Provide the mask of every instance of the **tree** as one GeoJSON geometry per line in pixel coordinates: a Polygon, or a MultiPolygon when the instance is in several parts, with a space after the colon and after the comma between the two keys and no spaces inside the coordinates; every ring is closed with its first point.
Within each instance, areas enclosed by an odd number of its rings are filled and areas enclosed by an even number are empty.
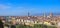
{"type": "Polygon", "coordinates": [[[4,28],[4,26],[2,20],[0,18],[0,28],[4,28]]]}

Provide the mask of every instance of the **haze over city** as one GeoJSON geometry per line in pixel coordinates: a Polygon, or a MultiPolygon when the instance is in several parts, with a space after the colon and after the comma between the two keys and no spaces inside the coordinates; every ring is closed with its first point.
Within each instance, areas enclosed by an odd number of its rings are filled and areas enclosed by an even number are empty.
{"type": "Polygon", "coordinates": [[[40,13],[40,15],[44,13],[50,13],[51,12],[57,15],[60,15],[60,1],[58,0],[0,0],[0,16],[23,16],[27,15],[28,11],[31,15],[39,15],[40,13]]]}

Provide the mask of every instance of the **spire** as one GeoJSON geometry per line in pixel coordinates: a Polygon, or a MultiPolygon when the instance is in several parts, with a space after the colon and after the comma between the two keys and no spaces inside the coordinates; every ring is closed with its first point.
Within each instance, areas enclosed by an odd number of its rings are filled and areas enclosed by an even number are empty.
{"type": "Polygon", "coordinates": [[[30,13],[28,11],[28,19],[30,19],[30,13]]]}
{"type": "Polygon", "coordinates": [[[28,18],[30,14],[28,11],[28,18]]]}
{"type": "Polygon", "coordinates": [[[50,12],[50,17],[53,17],[53,13],[50,12]]]}
{"type": "Polygon", "coordinates": [[[46,17],[46,13],[45,14],[44,12],[43,17],[46,17]]]}

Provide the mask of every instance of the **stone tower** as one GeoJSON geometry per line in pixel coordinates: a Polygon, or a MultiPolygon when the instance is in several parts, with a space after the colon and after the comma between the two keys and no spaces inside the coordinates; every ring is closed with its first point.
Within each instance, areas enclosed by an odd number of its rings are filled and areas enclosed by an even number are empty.
{"type": "Polygon", "coordinates": [[[53,17],[53,13],[49,13],[51,14],[48,16],[53,17]]]}

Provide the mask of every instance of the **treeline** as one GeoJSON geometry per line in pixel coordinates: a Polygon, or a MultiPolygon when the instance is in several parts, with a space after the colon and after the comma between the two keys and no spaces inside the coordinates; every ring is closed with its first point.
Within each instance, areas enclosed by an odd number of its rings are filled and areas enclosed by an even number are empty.
{"type": "Polygon", "coordinates": [[[16,28],[58,28],[54,26],[49,26],[41,24],[36,24],[33,26],[25,25],[19,24],[21,25],[16,25],[16,28]]]}

